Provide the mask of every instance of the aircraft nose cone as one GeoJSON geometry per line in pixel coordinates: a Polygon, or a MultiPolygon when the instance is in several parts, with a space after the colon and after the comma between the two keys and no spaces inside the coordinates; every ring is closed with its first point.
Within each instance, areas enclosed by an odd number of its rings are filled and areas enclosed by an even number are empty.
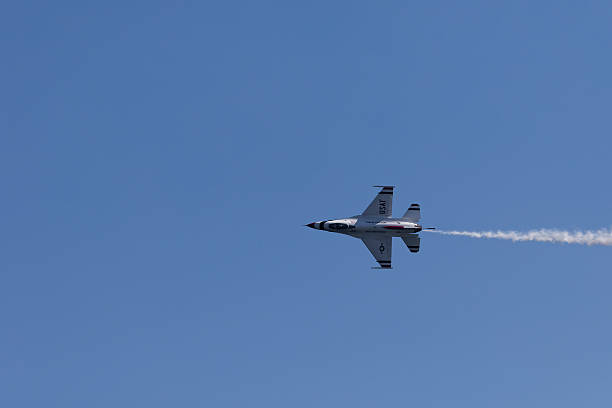
{"type": "Polygon", "coordinates": [[[304,226],[307,226],[311,228],[315,228],[315,224],[314,222],[312,223],[307,224],[304,226]]]}

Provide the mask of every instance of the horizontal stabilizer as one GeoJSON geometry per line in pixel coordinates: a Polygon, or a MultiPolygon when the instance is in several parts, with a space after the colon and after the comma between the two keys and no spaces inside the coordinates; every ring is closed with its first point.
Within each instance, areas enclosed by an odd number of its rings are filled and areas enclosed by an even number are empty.
{"type": "Polygon", "coordinates": [[[420,248],[420,237],[415,234],[411,234],[407,236],[403,236],[402,239],[405,243],[410,251],[411,252],[415,253],[419,252],[420,248]]]}
{"type": "Polygon", "coordinates": [[[420,220],[421,216],[420,211],[420,205],[415,203],[414,202],[406,212],[402,218],[403,218],[408,221],[416,223],[420,220]]]}

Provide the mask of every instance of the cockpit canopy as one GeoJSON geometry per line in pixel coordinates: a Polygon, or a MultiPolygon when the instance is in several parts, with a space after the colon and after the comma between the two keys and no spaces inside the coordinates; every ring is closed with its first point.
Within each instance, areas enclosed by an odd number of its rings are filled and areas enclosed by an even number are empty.
{"type": "Polygon", "coordinates": [[[348,229],[348,225],[343,223],[331,223],[327,225],[330,230],[341,230],[348,229]]]}

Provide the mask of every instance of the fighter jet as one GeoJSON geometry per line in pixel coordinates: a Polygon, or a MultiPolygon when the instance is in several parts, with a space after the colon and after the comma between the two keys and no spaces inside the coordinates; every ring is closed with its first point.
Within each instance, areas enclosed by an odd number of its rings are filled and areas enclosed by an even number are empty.
{"type": "Polygon", "coordinates": [[[348,235],[362,240],[365,245],[374,257],[380,266],[372,269],[391,269],[392,237],[400,237],[404,242],[410,251],[414,253],[419,252],[420,246],[420,238],[417,234],[424,229],[418,222],[420,221],[420,204],[412,204],[401,218],[392,218],[393,186],[373,186],[382,188],[374,199],[362,214],[342,219],[338,219],[315,222],[305,225],[311,228],[348,235]]]}

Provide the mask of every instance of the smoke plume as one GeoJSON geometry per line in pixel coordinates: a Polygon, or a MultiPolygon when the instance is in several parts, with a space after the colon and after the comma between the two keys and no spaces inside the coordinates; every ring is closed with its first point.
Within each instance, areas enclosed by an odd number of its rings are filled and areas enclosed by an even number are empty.
{"type": "Polygon", "coordinates": [[[531,230],[526,232],[512,231],[481,231],[477,232],[471,231],[454,231],[434,230],[430,231],[446,235],[465,236],[475,238],[483,238],[509,240],[516,242],[519,241],[531,241],[591,245],[605,245],[612,246],[612,229],[602,229],[594,231],[574,231],[574,232],[552,229],[540,229],[538,230],[531,230]]]}

